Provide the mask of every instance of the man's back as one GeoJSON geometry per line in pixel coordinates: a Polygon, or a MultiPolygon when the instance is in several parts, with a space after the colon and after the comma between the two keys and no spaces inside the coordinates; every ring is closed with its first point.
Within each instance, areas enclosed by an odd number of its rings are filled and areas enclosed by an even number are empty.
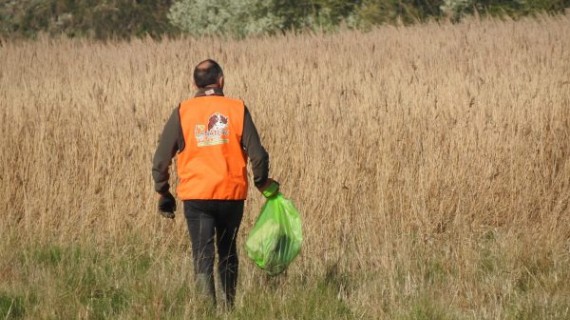
{"type": "Polygon", "coordinates": [[[177,190],[178,197],[183,200],[199,199],[208,200],[245,200],[247,195],[247,175],[246,171],[247,159],[241,143],[244,125],[244,119],[245,107],[242,101],[215,95],[204,95],[182,102],[179,108],[180,123],[186,147],[179,153],[177,163],[179,183],[177,190]]]}

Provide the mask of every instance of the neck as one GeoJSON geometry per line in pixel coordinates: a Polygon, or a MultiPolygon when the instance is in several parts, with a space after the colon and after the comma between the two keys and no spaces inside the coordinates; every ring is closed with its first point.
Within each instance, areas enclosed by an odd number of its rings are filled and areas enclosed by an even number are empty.
{"type": "Polygon", "coordinates": [[[222,88],[218,86],[208,87],[209,86],[202,88],[198,88],[198,89],[195,96],[199,97],[200,96],[213,96],[211,95],[224,96],[222,88]]]}

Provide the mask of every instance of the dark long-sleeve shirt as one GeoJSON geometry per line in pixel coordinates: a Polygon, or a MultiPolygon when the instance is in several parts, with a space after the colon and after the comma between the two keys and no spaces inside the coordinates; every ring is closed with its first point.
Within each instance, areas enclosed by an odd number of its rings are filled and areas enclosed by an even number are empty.
{"type": "MultiPolygon", "coordinates": [[[[169,182],[169,167],[172,160],[178,152],[184,151],[185,143],[179,113],[179,105],[173,111],[164,128],[157,148],[153,159],[152,174],[155,184],[155,190],[162,194],[168,192],[170,187],[169,182]]],[[[267,182],[269,167],[269,156],[265,149],[262,145],[256,127],[246,106],[244,116],[244,126],[242,135],[241,144],[251,162],[255,186],[259,188],[267,182]]],[[[208,95],[214,95],[223,96],[223,91],[217,88],[199,89],[195,96],[198,97],[208,95]]]]}

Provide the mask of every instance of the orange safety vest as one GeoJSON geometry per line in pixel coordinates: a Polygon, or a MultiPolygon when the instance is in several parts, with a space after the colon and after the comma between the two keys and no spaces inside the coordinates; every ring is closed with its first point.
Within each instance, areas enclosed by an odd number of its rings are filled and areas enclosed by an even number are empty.
{"type": "Polygon", "coordinates": [[[180,120],[185,144],[184,150],[177,155],[177,169],[178,177],[177,196],[183,200],[205,199],[210,200],[246,200],[248,186],[246,168],[247,162],[247,157],[241,145],[245,108],[243,101],[227,98],[223,96],[201,96],[182,102],[179,109],[180,120]]]}

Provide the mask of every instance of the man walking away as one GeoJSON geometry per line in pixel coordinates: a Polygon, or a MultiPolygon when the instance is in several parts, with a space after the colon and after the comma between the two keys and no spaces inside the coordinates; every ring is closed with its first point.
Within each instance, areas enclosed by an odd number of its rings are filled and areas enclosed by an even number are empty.
{"type": "Polygon", "coordinates": [[[269,155],[261,144],[258,133],[250,114],[243,101],[225,97],[223,93],[224,79],[222,70],[217,62],[209,59],[199,63],[194,70],[194,81],[197,91],[194,97],[181,103],[172,113],[163,130],[153,161],[152,174],[155,184],[155,190],[159,193],[158,210],[164,217],[174,219],[176,207],[176,202],[169,190],[169,167],[174,156],[177,158],[177,197],[182,200],[191,242],[196,284],[199,293],[206,296],[215,304],[216,298],[213,272],[216,246],[218,253],[218,270],[225,301],[228,306],[233,306],[236,293],[238,270],[238,258],[236,248],[236,240],[243,213],[248,186],[246,169],[248,156],[251,162],[255,185],[267,198],[277,194],[279,184],[268,177],[269,165],[269,155]]]}

